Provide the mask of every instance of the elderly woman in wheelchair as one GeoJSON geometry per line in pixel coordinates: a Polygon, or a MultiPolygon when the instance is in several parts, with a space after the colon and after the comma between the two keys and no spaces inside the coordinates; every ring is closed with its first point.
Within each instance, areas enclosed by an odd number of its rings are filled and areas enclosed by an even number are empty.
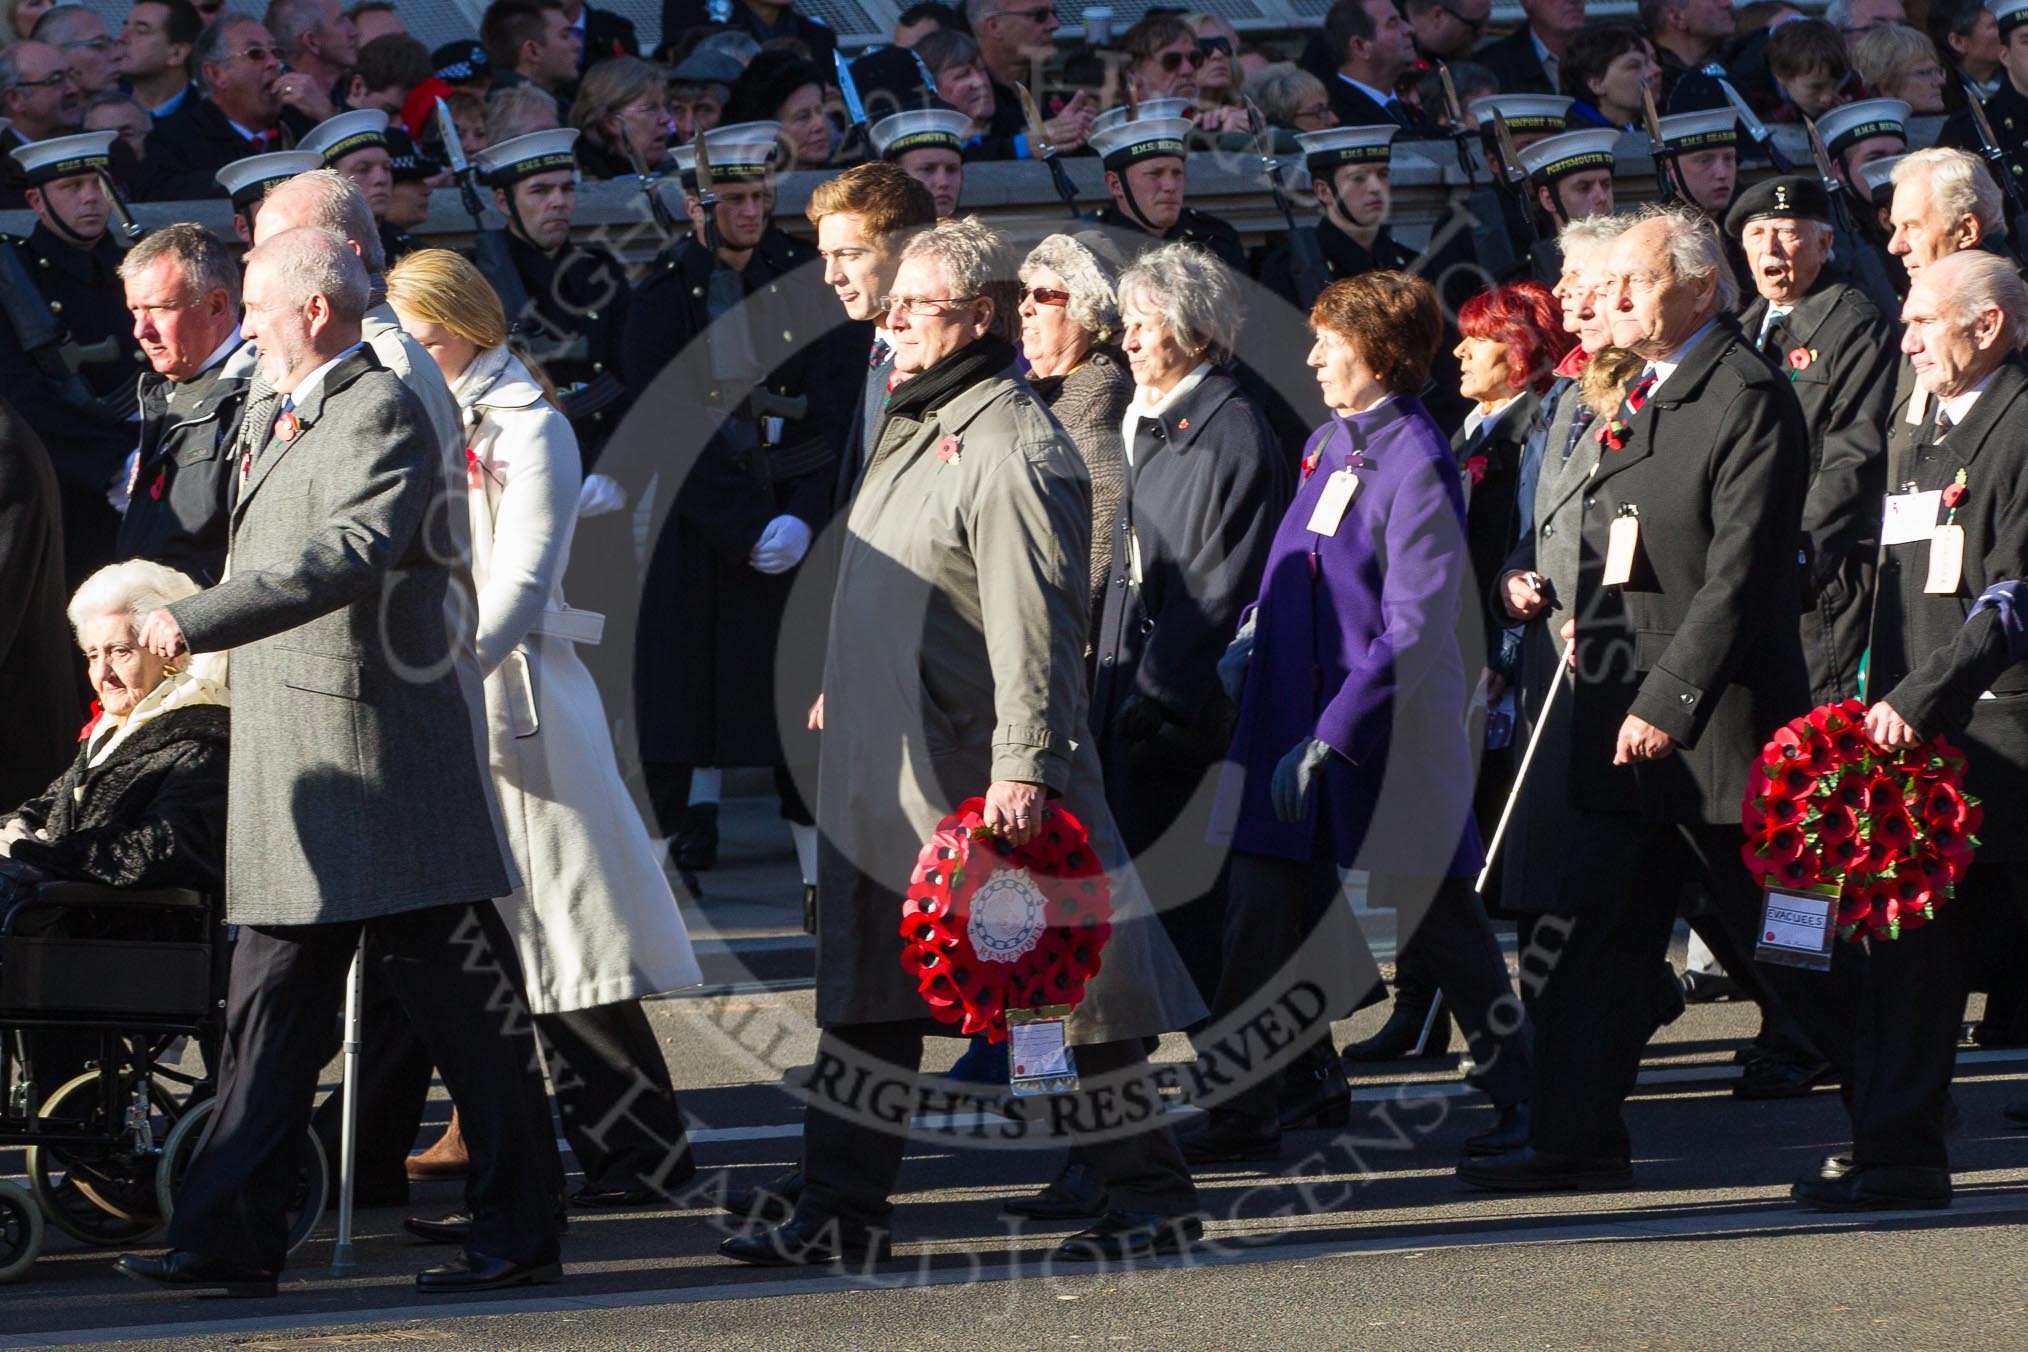
{"type": "Polygon", "coordinates": [[[166,1054],[185,1037],[214,1042],[225,972],[221,887],[227,786],[228,694],[195,663],[167,665],[136,642],[142,616],[198,590],[189,577],[137,559],[106,567],[84,582],[67,610],[98,698],[74,760],[42,795],[0,814],[0,1145],[27,1145],[34,1201],[12,1184],[0,1184],[0,1280],[25,1268],[39,1246],[42,1217],[89,1243],[124,1244],[161,1223],[164,1139],[191,1106],[199,1077],[182,1071],[166,1054]]]}

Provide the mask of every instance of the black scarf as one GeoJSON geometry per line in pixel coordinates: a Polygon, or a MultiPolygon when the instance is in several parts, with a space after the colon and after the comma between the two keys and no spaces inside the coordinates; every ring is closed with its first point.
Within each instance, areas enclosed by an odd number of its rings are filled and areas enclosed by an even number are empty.
{"type": "Polygon", "coordinates": [[[1015,361],[1015,351],[1010,342],[989,335],[957,350],[898,386],[888,395],[885,406],[885,418],[904,417],[921,422],[959,394],[979,383],[1003,373],[1015,361]]]}

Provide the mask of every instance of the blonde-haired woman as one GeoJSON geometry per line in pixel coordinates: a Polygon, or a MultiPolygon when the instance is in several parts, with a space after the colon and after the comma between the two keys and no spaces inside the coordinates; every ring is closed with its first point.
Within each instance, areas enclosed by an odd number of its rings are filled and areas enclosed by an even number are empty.
{"type": "MultiPolygon", "coordinates": [[[[478,654],[485,681],[492,770],[509,847],[524,885],[498,905],[514,936],[569,1143],[586,1178],[571,1200],[589,1206],[635,1205],[657,1199],[696,1172],[662,1055],[638,1000],[701,980],[690,942],[647,830],[620,779],[599,694],[574,647],[599,641],[600,617],[568,607],[560,590],[581,486],[580,456],[568,423],[528,368],[506,347],[502,303],[473,264],[446,249],[427,249],[402,258],[387,274],[387,297],[402,325],[436,360],[459,405],[466,429],[478,654]]],[[[454,1128],[424,1159],[454,1166],[463,1152],[454,1128]]],[[[429,1238],[456,1238],[456,1223],[410,1222],[429,1238]]]]}
{"type": "Polygon", "coordinates": [[[0,0],[0,51],[28,38],[36,23],[44,13],[55,7],[56,0],[0,0]]]}

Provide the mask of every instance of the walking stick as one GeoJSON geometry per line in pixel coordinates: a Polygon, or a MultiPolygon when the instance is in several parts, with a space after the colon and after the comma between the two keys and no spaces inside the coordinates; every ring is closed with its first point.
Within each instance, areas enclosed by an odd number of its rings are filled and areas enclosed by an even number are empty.
{"type": "Polygon", "coordinates": [[[360,1041],[360,1005],[362,1001],[366,938],[363,928],[348,976],[341,1058],[341,1129],[338,1168],[338,1231],[329,1273],[334,1277],[350,1277],[356,1268],[353,1251],[353,1206],[360,1041]]]}
{"type": "Polygon", "coordinates": [[[1474,892],[1482,895],[1497,858],[1499,849],[1544,729],[1547,725],[1574,648],[1575,638],[1564,645],[1551,686],[1526,747],[1511,789],[1486,852],[1486,861],[1475,883],[1474,892]]]}

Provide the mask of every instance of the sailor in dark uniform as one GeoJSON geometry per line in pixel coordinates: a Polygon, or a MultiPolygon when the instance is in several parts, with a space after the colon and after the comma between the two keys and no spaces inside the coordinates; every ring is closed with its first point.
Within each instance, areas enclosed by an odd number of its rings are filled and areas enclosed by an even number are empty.
{"type": "Polygon", "coordinates": [[[929,190],[939,221],[954,214],[962,194],[964,175],[963,145],[972,133],[972,120],[964,113],[945,107],[906,110],[880,119],[867,132],[876,157],[895,163],[929,190]]]}
{"type": "Polygon", "coordinates": [[[112,203],[111,144],[118,133],[108,130],[32,142],[9,151],[39,222],[26,238],[0,237],[0,391],[49,448],[61,489],[66,575],[71,590],[114,557],[119,515],[107,495],[122,491],[128,454],[138,445],[138,376],[148,368],[135,342],[118,271],[122,250],[108,231],[112,203]]]}
{"type": "Polygon", "coordinates": [[[1898,262],[1886,250],[1890,232],[1870,205],[1872,191],[1862,171],[1873,162],[1902,154],[1908,149],[1906,131],[1910,105],[1900,100],[1876,97],[1834,107],[1817,120],[1817,128],[1845,194],[1845,200],[1854,229],[1850,233],[1838,225],[1833,247],[1833,269],[1839,278],[1858,287],[1886,315],[1897,315],[1901,294],[1906,292],[1907,278],[1898,262]]]}
{"type": "MultiPolygon", "coordinates": [[[[1986,6],[1995,16],[2002,47],[1999,84],[1996,92],[1984,101],[1983,107],[2016,190],[2028,195],[2028,91],[2028,26],[2028,0],[1990,0],[1986,6]]],[[[1983,154],[1985,149],[1969,107],[1949,117],[1938,134],[1936,144],[1983,154]]]]}
{"type": "Polygon", "coordinates": [[[1261,282],[1306,312],[1317,297],[1333,280],[1375,270],[1410,270],[1418,252],[1394,239],[1389,224],[1392,202],[1390,162],[1391,144],[1400,128],[1391,124],[1340,128],[1298,134],[1320,217],[1315,225],[1296,225],[1284,243],[1263,260],[1261,282]]]}
{"type": "Polygon", "coordinates": [[[1617,128],[1589,128],[1547,137],[1519,149],[1521,167],[1526,173],[1537,216],[1537,240],[1519,274],[1502,280],[1530,278],[1552,288],[1560,277],[1561,261],[1555,242],[1556,232],[1568,222],[1596,215],[1610,215],[1615,209],[1613,178],[1615,163],[1614,147],[1621,134],[1617,128]]]}
{"type": "Polygon", "coordinates": [[[1476,97],[1466,104],[1467,124],[1477,129],[1482,157],[1491,182],[1474,188],[1466,197],[1462,219],[1470,233],[1476,257],[1490,281],[1522,275],[1523,256],[1519,251],[1532,232],[1521,212],[1528,207],[1522,196],[1507,190],[1496,128],[1503,122],[1516,150],[1566,132],[1573,99],[1567,95],[1515,93],[1476,97]]]}
{"type": "Polygon", "coordinates": [[[251,155],[228,163],[215,173],[215,181],[227,191],[231,201],[233,230],[242,246],[252,248],[254,218],[268,191],[282,182],[323,166],[323,157],[318,153],[298,149],[251,155]]]}
{"type": "Polygon", "coordinates": [[[1186,174],[1186,144],[1195,126],[1188,118],[1144,116],[1130,119],[1119,108],[1098,118],[1089,143],[1104,165],[1106,187],[1113,203],[1094,214],[1095,222],[1110,229],[1147,236],[1150,243],[1198,242],[1235,269],[1246,271],[1245,251],[1237,231],[1220,219],[1184,205],[1186,174]]]}
{"type": "Polygon", "coordinates": [[[339,173],[358,187],[372,213],[389,265],[401,254],[418,246],[411,240],[404,249],[394,247],[401,237],[398,231],[391,240],[387,223],[394,196],[393,145],[391,137],[399,133],[407,144],[406,134],[390,128],[388,113],[377,109],[361,109],[338,114],[317,125],[298,144],[298,149],[314,151],[322,156],[324,165],[339,173]]]}
{"type": "Polygon", "coordinates": [[[1722,229],[1736,195],[1738,179],[1738,124],[1736,112],[1729,106],[1678,113],[1660,117],[1657,124],[1677,193],[1683,203],[1703,213],[1721,227],[1722,242],[1735,277],[1745,278],[1746,259],[1736,232],[1722,229]]]}

